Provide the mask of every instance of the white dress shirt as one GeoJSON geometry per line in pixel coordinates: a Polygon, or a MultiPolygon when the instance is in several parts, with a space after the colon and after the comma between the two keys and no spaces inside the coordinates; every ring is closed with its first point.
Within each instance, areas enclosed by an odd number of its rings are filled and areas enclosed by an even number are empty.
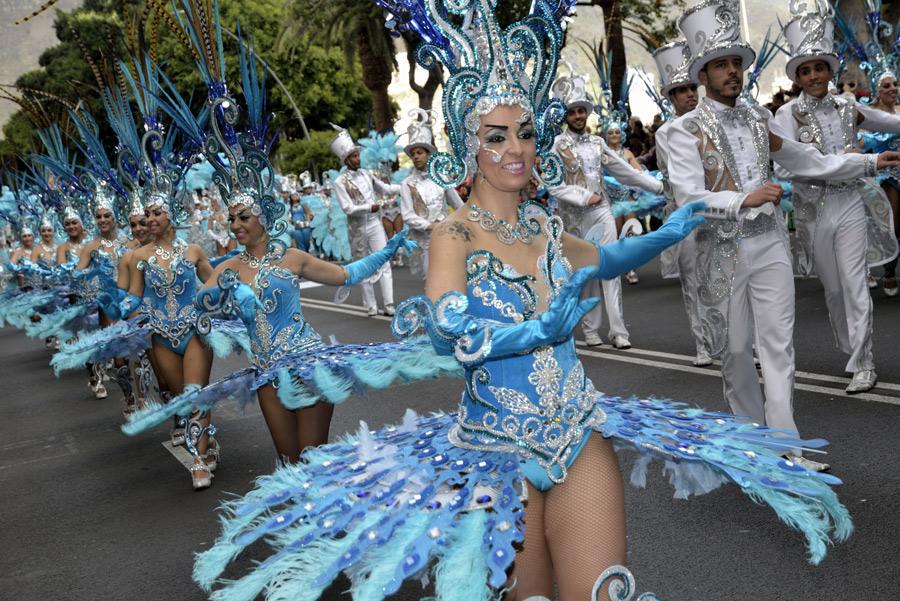
{"type": "Polygon", "coordinates": [[[338,177],[334,188],[340,205],[344,212],[350,217],[378,218],[376,212],[372,213],[372,205],[376,203],[375,192],[387,195],[395,195],[400,193],[400,184],[386,184],[373,176],[369,171],[362,169],[348,170],[338,177]],[[350,181],[359,191],[359,196],[349,191],[344,178],[350,181]]]}
{"type": "Polygon", "coordinates": [[[570,148],[578,160],[578,166],[585,178],[588,187],[571,184],[562,184],[551,189],[550,193],[560,201],[583,207],[587,206],[593,194],[597,194],[607,201],[607,196],[603,178],[604,168],[622,184],[634,186],[656,194],[662,194],[662,184],[654,177],[645,172],[634,169],[630,164],[609,148],[603,139],[599,136],[587,133],[579,135],[567,130],[555,138],[554,151],[558,154],[566,153],[566,148],[570,148]]]}
{"type": "Polygon", "coordinates": [[[444,189],[431,180],[426,172],[415,169],[400,185],[400,206],[403,220],[412,230],[424,232],[434,223],[447,214],[446,206],[452,207],[455,211],[464,205],[455,188],[444,189]],[[411,187],[415,187],[416,192],[424,205],[425,215],[417,213],[411,187]]]}
{"type": "MultiPolygon", "coordinates": [[[[748,194],[761,186],[767,174],[762,173],[755,143],[764,144],[768,149],[768,140],[754,141],[748,115],[753,115],[750,111],[763,110],[771,122],[771,115],[766,109],[752,108],[741,100],[733,109],[706,96],[697,108],[674,121],[668,135],[667,153],[670,167],[669,178],[677,204],[681,206],[696,200],[704,200],[710,209],[709,216],[731,219],[751,218],[760,212],[775,212],[770,203],[756,211],[741,207],[748,194]],[[708,191],[707,187],[699,138],[688,129],[690,119],[699,119],[704,104],[714,113],[732,150],[737,173],[733,174],[737,190],[708,191]]],[[[876,157],[871,155],[823,155],[811,145],[801,143],[782,135],[782,148],[777,152],[769,152],[770,157],[798,175],[839,181],[874,175],[876,157]]]]}

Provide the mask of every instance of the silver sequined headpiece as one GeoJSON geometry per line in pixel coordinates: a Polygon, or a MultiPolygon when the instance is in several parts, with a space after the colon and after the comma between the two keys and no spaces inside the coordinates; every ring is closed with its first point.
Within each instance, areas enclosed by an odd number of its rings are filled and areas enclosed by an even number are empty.
{"type": "Polygon", "coordinates": [[[742,40],[740,25],[740,6],[737,0],[703,0],[687,10],[679,20],[678,25],[688,44],[692,58],[688,68],[688,76],[693,80],[698,80],[699,73],[705,65],[714,60],[728,56],[741,56],[745,71],[752,65],[756,57],[755,51],[742,40]]]}
{"type": "Polygon", "coordinates": [[[796,81],[798,68],[804,63],[815,60],[821,60],[827,62],[835,74],[840,68],[840,61],[834,50],[834,31],[833,10],[825,0],[792,0],[789,5],[792,17],[783,27],[784,36],[790,47],[790,57],[786,65],[786,74],[792,81],[796,81]]]}
{"type": "Polygon", "coordinates": [[[407,1],[375,0],[390,12],[392,26],[402,31],[415,31],[422,40],[416,52],[418,63],[429,70],[439,63],[448,69],[450,75],[444,86],[442,105],[451,151],[432,153],[428,169],[431,179],[446,188],[457,186],[476,171],[476,159],[479,149],[478,131],[482,117],[498,106],[519,106],[532,118],[543,177],[551,182],[561,181],[563,173],[561,161],[552,151],[553,138],[566,113],[560,100],[550,100],[550,86],[555,76],[563,39],[562,23],[574,5],[574,0],[560,1],[534,0],[530,16],[502,29],[495,16],[495,0],[425,0],[412,9],[407,1]]]}

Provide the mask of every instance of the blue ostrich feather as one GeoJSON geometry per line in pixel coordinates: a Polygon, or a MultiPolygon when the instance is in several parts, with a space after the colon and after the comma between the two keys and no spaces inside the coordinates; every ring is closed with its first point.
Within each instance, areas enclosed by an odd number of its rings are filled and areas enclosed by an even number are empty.
{"type": "Polygon", "coordinates": [[[253,368],[244,368],[200,389],[193,389],[175,397],[165,404],[151,403],[132,414],[128,421],[120,427],[125,434],[132,436],[157,426],[176,415],[187,416],[197,411],[209,411],[220,401],[232,399],[236,400],[242,405],[252,401],[254,393],[252,388],[253,378],[253,368]]]}
{"type": "Polygon", "coordinates": [[[91,332],[82,332],[76,340],[62,344],[59,351],[52,357],[50,364],[57,376],[63,371],[83,367],[88,363],[100,363],[116,358],[133,357],[150,347],[150,332],[148,328],[134,321],[129,320],[118,322],[108,327],[91,332]]]}
{"type": "Polygon", "coordinates": [[[87,304],[79,304],[62,308],[56,311],[42,315],[40,321],[25,323],[25,333],[32,338],[45,338],[56,335],[61,341],[74,337],[76,333],[85,329],[87,325],[86,320],[93,307],[87,304]]]}
{"type": "Polygon", "coordinates": [[[403,146],[398,144],[399,136],[392,132],[381,134],[374,131],[370,131],[368,137],[359,139],[358,143],[361,147],[360,156],[361,166],[366,169],[379,169],[385,164],[389,165],[397,160],[397,155],[403,150],[403,146]]]}
{"type": "Polygon", "coordinates": [[[213,351],[215,356],[219,358],[225,358],[236,352],[242,352],[250,354],[250,341],[244,324],[238,320],[224,320],[214,319],[212,323],[212,328],[210,332],[204,335],[204,339],[213,351]]]}

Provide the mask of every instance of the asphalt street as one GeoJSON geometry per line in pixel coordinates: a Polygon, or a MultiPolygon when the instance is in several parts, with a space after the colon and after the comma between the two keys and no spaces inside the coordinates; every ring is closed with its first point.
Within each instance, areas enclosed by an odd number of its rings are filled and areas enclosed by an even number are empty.
{"type": "MultiPolygon", "coordinates": [[[[223,455],[212,489],[193,493],[188,472],[165,447],[167,427],[132,438],[122,435],[119,393],[111,383],[109,400],[94,400],[81,373],[70,372],[57,379],[49,368],[50,351],[8,327],[0,335],[0,600],[198,600],[206,597],[190,580],[193,553],[207,548],[217,534],[216,508],[222,501],[249,490],[253,479],[272,470],[275,455],[257,407],[224,406],[215,416],[223,455]]],[[[835,348],[818,280],[798,280],[796,341],[798,377],[794,411],[802,434],[830,439],[827,459],[844,482],[838,493],[855,519],[855,532],[848,542],[835,546],[820,566],[808,565],[802,538],[732,486],[689,500],[675,500],[658,467],[652,468],[646,489],[626,488],[630,568],[636,574],[638,591],[655,591],[663,601],[753,600],[757,601],[900,600],[900,569],[897,564],[900,536],[900,349],[897,344],[900,298],[889,299],[875,289],[875,351],[881,383],[872,393],[855,397],[843,395],[845,360],[835,348]]],[[[582,353],[586,372],[600,391],[614,395],[671,398],[715,410],[724,409],[718,367],[696,369],[689,363],[693,350],[677,282],[660,280],[656,262],[640,269],[641,283],[624,289],[625,314],[635,349],[620,352],[605,346],[582,353]]],[[[407,406],[421,413],[453,409],[461,388],[460,381],[427,381],[350,399],[336,409],[331,437],[357,429],[363,419],[373,428],[400,420],[407,406]]],[[[334,288],[316,287],[304,290],[306,317],[324,337],[331,335],[343,343],[389,339],[388,320],[364,317],[357,290],[344,305],[333,305],[334,288]]],[[[405,267],[394,272],[398,300],[422,291],[405,267]]],[[[265,555],[265,549],[253,547],[228,576],[236,577],[265,555]]],[[[430,594],[417,583],[408,584],[394,599],[415,601],[430,594]]],[[[215,363],[213,378],[245,365],[239,357],[215,363]]],[[[322,599],[348,599],[346,582],[337,582],[322,599]]],[[[622,456],[622,469],[627,473],[631,458],[622,456]]]]}

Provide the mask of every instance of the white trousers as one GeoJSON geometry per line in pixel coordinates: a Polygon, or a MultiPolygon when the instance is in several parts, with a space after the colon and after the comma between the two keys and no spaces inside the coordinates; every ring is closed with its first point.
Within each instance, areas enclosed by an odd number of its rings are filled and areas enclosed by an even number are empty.
{"type": "Polygon", "coordinates": [[[697,354],[704,349],[702,330],[699,311],[699,305],[697,293],[698,283],[696,265],[697,260],[696,235],[693,233],[679,243],[678,256],[678,266],[683,300],[695,346],[697,354]]]}
{"type": "MultiPolygon", "coordinates": [[[[370,254],[385,247],[387,240],[386,234],[380,218],[367,216],[365,224],[365,233],[368,243],[370,254]]],[[[390,260],[380,268],[378,280],[380,287],[383,301],[385,305],[394,304],[392,275],[390,260]]],[[[377,307],[373,283],[368,282],[368,278],[361,283],[363,301],[363,305],[367,308],[377,307]]]]}
{"type": "Polygon", "coordinates": [[[824,288],[826,304],[838,348],[850,357],[844,369],[850,373],[875,368],[872,348],[873,316],[873,304],[867,284],[867,220],[860,193],[854,192],[836,195],[825,199],[824,207],[820,207],[820,213],[815,232],[814,249],[815,268],[824,288]]]}
{"type": "Polygon", "coordinates": [[[728,344],[722,357],[722,370],[725,398],[735,415],[749,416],[754,422],[771,427],[796,432],[792,406],[795,365],[793,334],[795,311],[795,298],[792,262],[780,232],[773,231],[739,241],[728,318],[728,344]],[[753,355],[753,343],[756,343],[763,379],[761,388],[753,355]]]}
{"type": "MultiPolygon", "coordinates": [[[[609,323],[609,337],[620,336],[629,337],[624,320],[621,278],[617,277],[610,280],[591,280],[584,286],[582,297],[601,297],[603,301],[583,317],[582,327],[585,334],[598,334],[603,324],[603,311],[605,307],[609,323]]],[[[586,211],[580,234],[585,235],[597,224],[603,224],[603,234],[599,241],[600,245],[614,243],[618,238],[615,225],[615,221],[608,204],[605,200],[586,211]]]]}

